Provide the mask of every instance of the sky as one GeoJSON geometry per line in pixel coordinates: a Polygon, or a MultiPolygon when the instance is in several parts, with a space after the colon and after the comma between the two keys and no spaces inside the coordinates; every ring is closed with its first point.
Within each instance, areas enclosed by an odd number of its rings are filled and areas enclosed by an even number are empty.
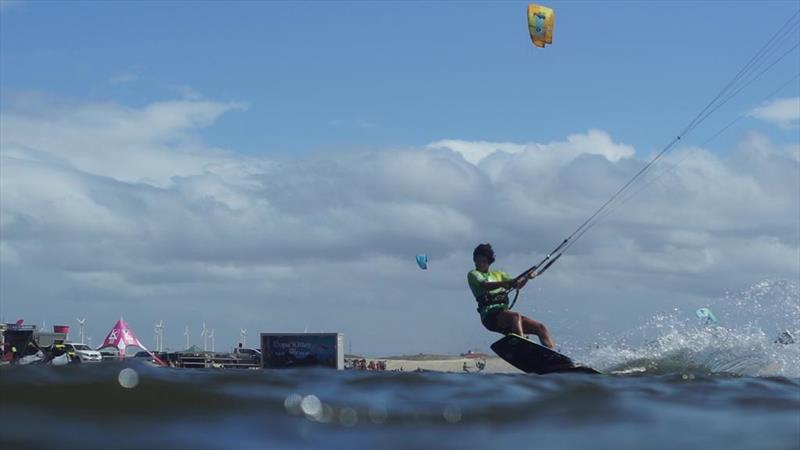
{"type": "MultiPolygon", "coordinates": [[[[154,322],[164,320],[166,346],[182,348],[187,325],[196,345],[203,322],[216,332],[218,349],[233,346],[244,327],[252,344],[258,332],[337,331],[345,333],[349,350],[369,354],[486,349],[495,337],[481,327],[465,281],[475,244],[490,241],[498,253],[497,267],[514,274],[537,262],[678,133],[799,8],[796,2],[658,2],[550,2],[557,14],[553,45],[535,49],[528,36],[524,2],[33,2],[4,0],[0,2],[0,316],[5,320],[75,324],[75,317],[87,317],[87,333],[98,343],[120,315],[149,343],[154,322]],[[413,259],[420,251],[429,254],[430,270],[420,272],[413,259]]],[[[800,280],[800,64],[797,27],[785,40],[788,56],[728,102],[669,153],[646,187],[583,237],[556,266],[525,289],[518,309],[548,324],[557,342],[585,345],[605,333],[622,333],[664,311],[692,311],[713,299],[770,280],[800,280]],[[736,119],[735,124],[709,143],[708,139],[736,119]]]]}

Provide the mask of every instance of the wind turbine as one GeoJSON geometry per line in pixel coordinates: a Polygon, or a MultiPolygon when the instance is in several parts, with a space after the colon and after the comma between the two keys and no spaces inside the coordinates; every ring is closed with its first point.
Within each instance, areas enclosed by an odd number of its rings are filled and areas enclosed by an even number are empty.
{"type": "Polygon", "coordinates": [[[242,345],[242,347],[246,347],[246,336],[247,330],[243,328],[241,328],[240,331],[240,342],[242,345]]]}
{"type": "Polygon", "coordinates": [[[86,318],[80,319],[76,318],[77,322],[78,322],[79,326],[80,344],[84,344],[84,332],[85,322],[86,318]]]}
{"type": "Polygon", "coordinates": [[[215,350],[215,344],[214,329],[211,329],[210,333],[208,336],[211,341],[211,351],[214,352],[215,350]]]}
{"type": "Polygon", "coordinates": [[[190,336],[188,324],[185,328],[184,336],[186,337],[186,349],[189,349],[190,347],[190,336]]]}
{"type": "Polygon", "coordinates": [[[204,347],[203,348],[204,351],[207,351],[207,330],[205,322],[203,322],[201,335],[203,338],[204,347]]]}
{"type": "Polygon", "coordinates": [[[154,327],[156,342],[156,348],[158,352],[163,351],[163,320],[160,320],[159,323],[155,324],[155,329],[154,327]]]}

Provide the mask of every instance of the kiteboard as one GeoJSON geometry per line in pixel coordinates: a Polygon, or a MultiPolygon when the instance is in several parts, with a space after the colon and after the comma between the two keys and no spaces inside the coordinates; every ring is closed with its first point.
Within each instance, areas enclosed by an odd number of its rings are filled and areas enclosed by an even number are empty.
{"type": "Polygon", "coordinates": [[[567,356],[536,343],[524,337],[511,333],[491,345],[491,349],[499,356],[513,366],[527,373],[545,374],[570,372],[576,373],[602,374],[592,368],[576,364],[572,359],[567,356]]]}

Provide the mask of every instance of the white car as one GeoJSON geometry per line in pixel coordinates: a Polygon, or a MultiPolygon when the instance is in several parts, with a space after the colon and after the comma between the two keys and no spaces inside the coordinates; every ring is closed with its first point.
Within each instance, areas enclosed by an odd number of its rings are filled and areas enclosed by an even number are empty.
{"type": "Polygon", "coordinates": [[[69,353],[73,352],[79,359],[81,363],[94,362],[102,362],[102,357],[100,352],[92,349],[87,345],[78,343],[65,343],[66,346],[69,353]]]}

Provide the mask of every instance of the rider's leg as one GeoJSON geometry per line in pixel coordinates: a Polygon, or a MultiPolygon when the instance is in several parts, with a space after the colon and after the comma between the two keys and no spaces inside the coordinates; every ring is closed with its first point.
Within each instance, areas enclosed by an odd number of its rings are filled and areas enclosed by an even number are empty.
{"type": "Polygon", "coordinates": [[[523,316],[519,313],[512,311],[502,311],[496,314],[496,318],[497,324],[503,329],[509,332],[524,336],[523,331],[524,331],[522,322],[523,316]]]}
{"type": "Polygon", "coordinates": [[[544,324],[527,317],[521,316],[521,324],[525,333],[535,334],[546,347],[553,349],[555,345],[551,338],[547,329],[544,324]]]}

